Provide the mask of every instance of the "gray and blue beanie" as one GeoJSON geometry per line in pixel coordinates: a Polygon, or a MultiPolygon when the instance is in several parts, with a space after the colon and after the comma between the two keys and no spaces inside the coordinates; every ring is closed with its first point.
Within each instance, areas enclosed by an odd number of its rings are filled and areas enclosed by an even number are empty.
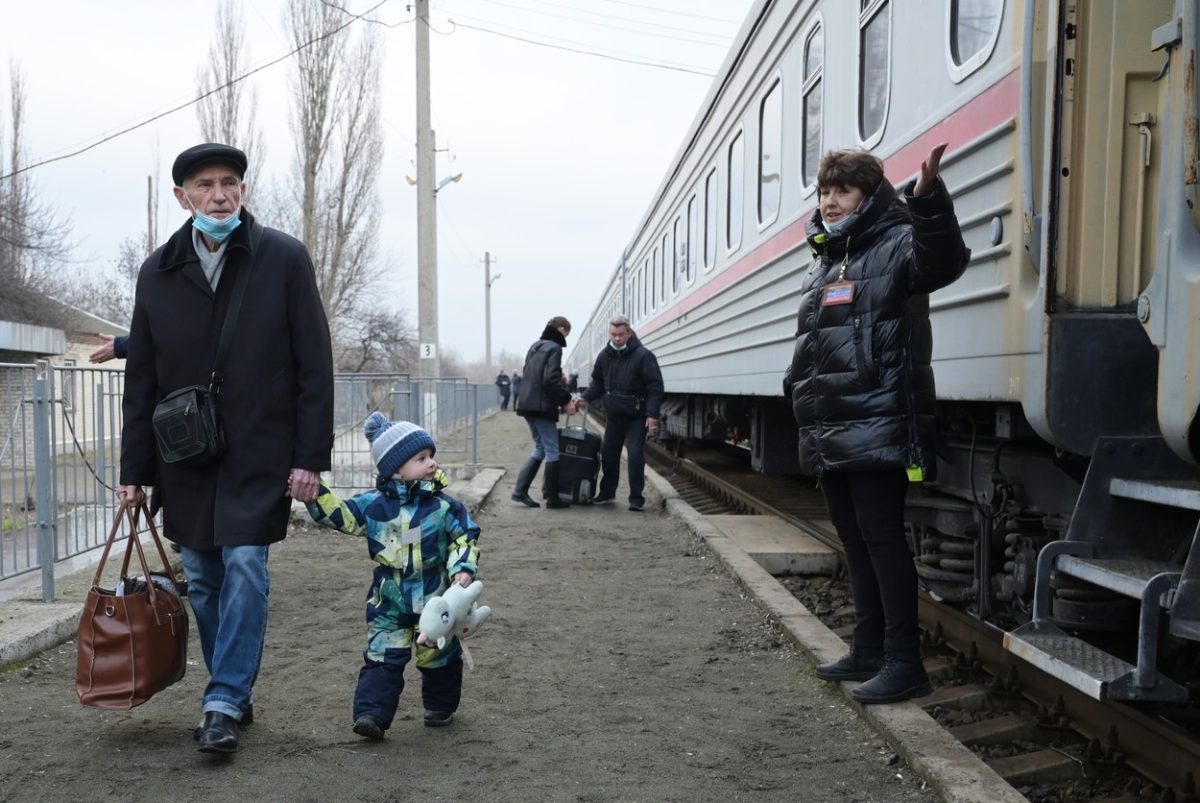
{"type": "Polygon", "coordinates": [[[429,449],[435,454],[437,446],[430,434],[418,425],[407,421],[391,422],[382,413],[375,411],[370,414],[364,423],[364,433],[371,445],[371,454],[381,477],[390,478],[410,459],[424,449],[429,449]]]}

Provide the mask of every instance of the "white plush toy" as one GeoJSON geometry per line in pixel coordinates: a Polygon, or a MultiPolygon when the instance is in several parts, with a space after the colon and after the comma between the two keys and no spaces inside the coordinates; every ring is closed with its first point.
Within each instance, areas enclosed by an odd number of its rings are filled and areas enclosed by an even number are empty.
{"type": "MultiPolygon", "coordinates": [[[[483,582],[476,580],[466,587],[453,583],[439,596],[426,601],[418,623],[419,635],[416,643],[427,645],[436,644],[440,650],[453,638],[464,639],[474,634],[491,613],[491,607],[476,605],[483,590],[483,582]]],[[[470,669],[474,663],[463,641],[464,659],[470,669]]]]}

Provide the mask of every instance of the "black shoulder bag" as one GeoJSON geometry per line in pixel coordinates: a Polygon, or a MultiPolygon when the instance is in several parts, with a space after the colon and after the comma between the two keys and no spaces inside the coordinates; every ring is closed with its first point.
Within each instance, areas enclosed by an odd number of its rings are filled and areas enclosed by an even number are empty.
{"type": "Polygon", "coordinates": [[[256,222],[251,230],[250,257],[244,266],[239,266],[229,306],[224,317],[214,367],[209,385],[192,385],[173,391],[158,402],[152,416],[152,424],[161,458],[165,463],[192,466],[200,466],[217,460],[225,451],[226,443],[218,405],[219,392],[223,379],[223,365],[229,349],[253,262],[253,253],[261,236],[262,226],[256,222]]]}

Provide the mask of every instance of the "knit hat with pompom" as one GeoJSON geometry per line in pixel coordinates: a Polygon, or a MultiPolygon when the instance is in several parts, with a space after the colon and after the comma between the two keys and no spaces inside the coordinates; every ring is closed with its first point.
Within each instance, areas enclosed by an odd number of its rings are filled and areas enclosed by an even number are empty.
{"type": "Polygon", "coordinates": [[[390,478],[410,459],[424,449],[430,449],[432,454],[436,452],[436,444],[428,432],[416,424],[407,421],[391,422],[382,413],[375,411],[370,414],[364,423],[364,433],[371,446],[371,454],[381,477],[390,478]]]}

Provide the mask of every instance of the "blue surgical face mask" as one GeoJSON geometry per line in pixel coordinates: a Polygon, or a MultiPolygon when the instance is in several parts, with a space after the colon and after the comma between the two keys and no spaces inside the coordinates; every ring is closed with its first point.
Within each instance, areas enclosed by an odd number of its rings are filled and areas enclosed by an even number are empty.
{"type": "Polygon", "coordinates": [[[231,215],[224,219],[219,219],[194,211],[193,227],[216,242],[224,242],[241,223],[240,208],[231,215]]]}
{"type": "Polygon", "coordinates": [[[619,346],[611,341],[610,340],[609,346],[614,350],[618,352],[622,352],[626,349],[628,345],[628,341],[625,343],[619,346]]]}
{"type": "Polygon", "coordinates": [[[841,235],[851,222],[857,218],[864,202],[860,201],[859,205],[848,214],[831,224],[826,222],[822,218],[821,223],[827,234],[831,237],[835,237],[841,235]]]}
{"type": "Polygon", "coordinates": [[[228,217],[224,219],[218,219],[200,212],[192,204],[185,192],[185,197],[193,213],[193,227],[214,241],[220,243],[224,242],[241,224],[240,215],[240,206],[228,217]]]}

